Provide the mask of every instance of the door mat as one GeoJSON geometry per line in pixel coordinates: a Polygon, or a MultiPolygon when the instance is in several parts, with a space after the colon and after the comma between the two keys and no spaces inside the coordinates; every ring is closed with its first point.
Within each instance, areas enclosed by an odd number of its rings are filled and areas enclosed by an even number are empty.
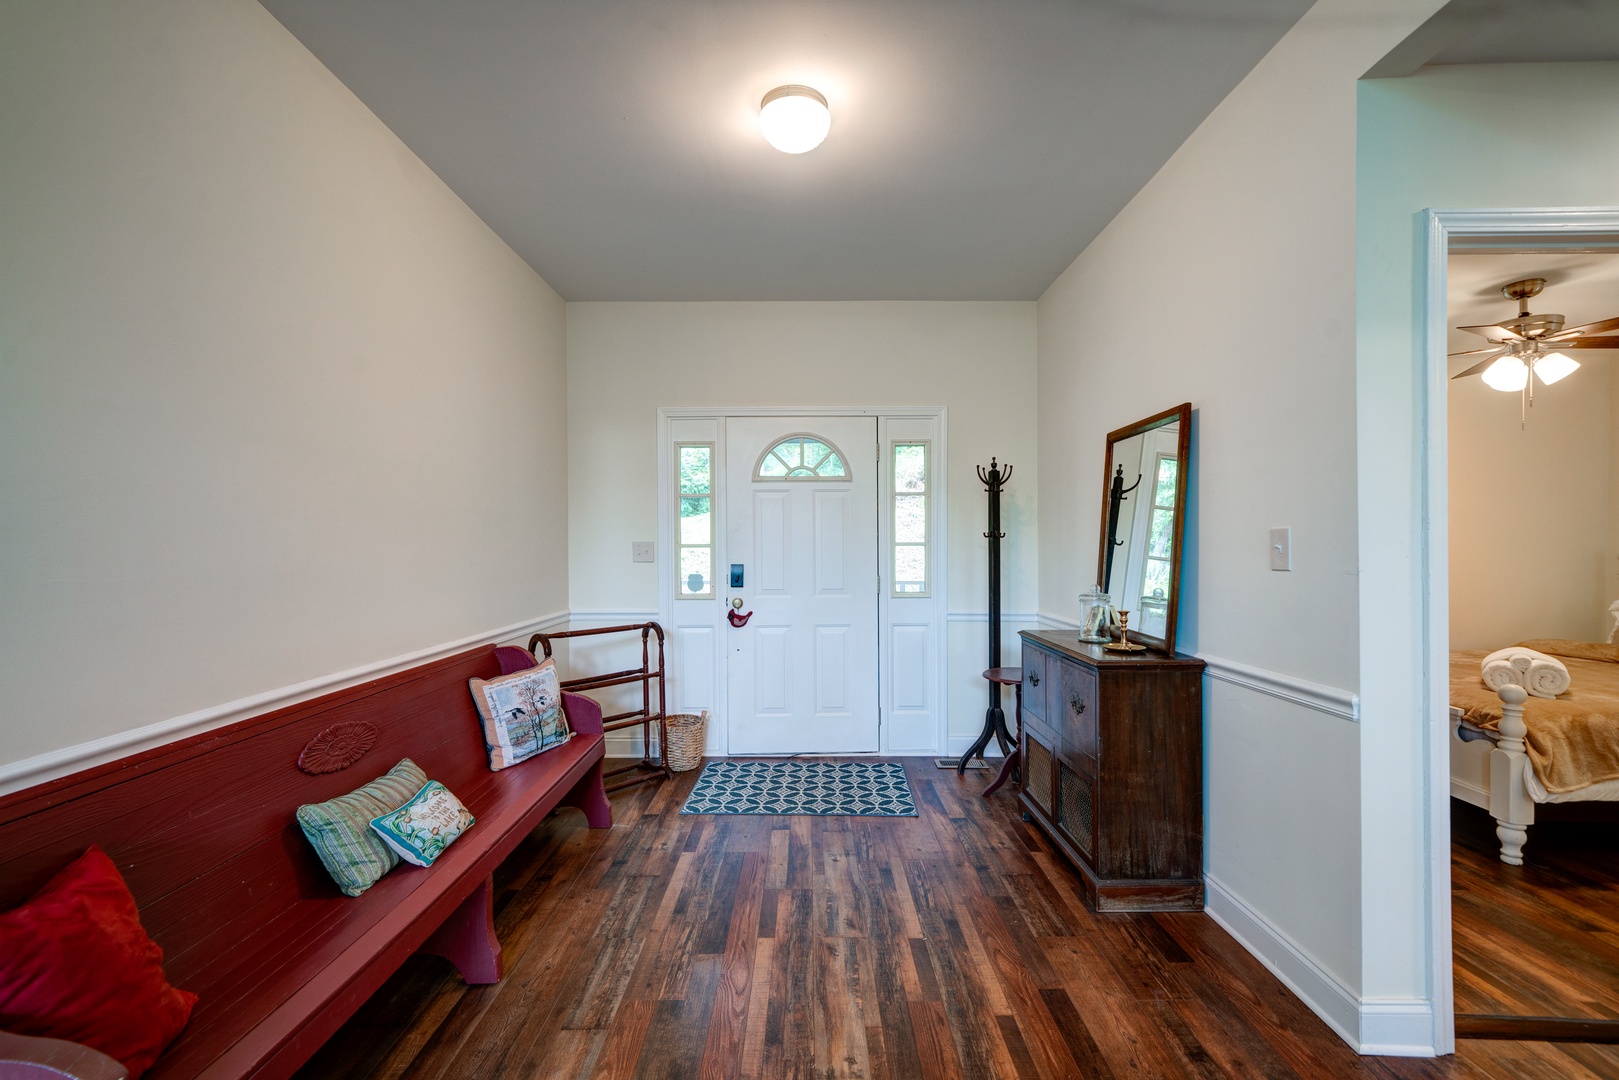
{"type": "Polygon", "coordinates": [[[708,762],[680,813],[685,814],[792,815],[840,816],[918,816],[903,764],[896,762],[771,761],[720,761],[708,762]]]}

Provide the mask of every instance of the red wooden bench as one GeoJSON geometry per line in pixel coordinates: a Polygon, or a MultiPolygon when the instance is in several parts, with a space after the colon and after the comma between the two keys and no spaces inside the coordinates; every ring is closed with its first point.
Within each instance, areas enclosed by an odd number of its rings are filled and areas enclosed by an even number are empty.
{"type": "Polygon", "coordinates": [[[94,842],[117,863],[139,905],[144,927],[164,950],[168,981],[201,996],[189,1024],[147,1074],[148,1078],[288,1078],[414,951],[432,952],[452,959],[468,983],[494,982],[501,976],[500,948],[492,924],[492,871],[555,807],[580,807],[594,829],[612,825],[600,769],[604,751],[600,708],[588,698],[567,693],[563,703],[575,739],[502,772],[490,772],[467,680],[521,669],[532,663],[526,651],[485,646],[129,757],[0,798],[0,911],[23,901],[94,842]],[[404,756],[451,790],[474,813],[477,822],[428,869],[400,865],[358,899],[339,894],[293,818],[297,806],[342,795],[387,771],[404,756]],[[346,720],[373,724],[376,743],[357,763],[341,771],[309,776],[298,767],[299,754],[315,734],[346,720]]]}

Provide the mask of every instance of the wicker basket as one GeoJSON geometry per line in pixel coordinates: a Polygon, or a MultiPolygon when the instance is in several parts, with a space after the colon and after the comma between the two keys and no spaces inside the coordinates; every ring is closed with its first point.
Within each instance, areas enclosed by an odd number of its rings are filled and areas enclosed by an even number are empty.
{"type": "Polygon", "coordinates": [[[666,761],[671,770],[678,773],[692,770],[701,763],[705,749],[707,711],[700,714],[673,714],[666,717],[666,726],[668,741],[666,761]]]}

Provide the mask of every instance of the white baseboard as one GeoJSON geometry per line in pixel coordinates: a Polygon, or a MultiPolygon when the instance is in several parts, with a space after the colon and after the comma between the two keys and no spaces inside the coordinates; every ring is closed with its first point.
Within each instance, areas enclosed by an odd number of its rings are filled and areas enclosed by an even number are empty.
{"type": "Polygon", "coordinates": [[[564,610],[379,661],[258,694],[119,733],[0,765],[0,794],[23,789],[149,748],[171,742],[411,667],[428,663],[485,642],[506,643],[514,640],[526,646],[528,634],[566,624],[570,614],[564,610]]]}
{"type": "Polygon", "coordinates": [[[1434,1026],[1432,1004],[1425,999],[1362,999],[1293,940],[1212,875],[1206,877],[1206,913],[1236,939],[1351,1047],[1365,1055],[1402,1056],[1434,1056],[1434,1026]]]}
{"type": "Polygon", "coordinates": [[[1361,1019],[1359,1053],[1365,1055],[1415,1057],[1434,1057],[1434,1015],[1432,1003],[1424,999],[1362,999],[1360,1010],[1361,1019]]]}
{"type": "MultiPolygon", "coordinates": [[[[942,756],[958,757],[966,752],[977,739],[977,734],[971,735],[951,735],[947,737],[946,749],[942,756]]],[[[983,752],[985,757],[991,759],[998,759],[1002,756],[997,742],[992,738],[990,742],[983,752]]]]}
{"type": "MultiPolygon", "coordinates": [[[[642,745],[639,730],[627,729],[606,735],[606,752],[608,757],[642,757],[642,745]]],[[[951,736],[949,743],[949,751],[945,756],[958,756],[966,751],[974,740],[973,736],[951,736]]],[[[705,755],[711,757],[729,756],[717,750],[714,736],[711,731],[705,755]]],[[[892,756],[939,756],[932,751],[916,750],[904,752],[894,752],[892,756]]],[[[999,748],[993,742],[985,752],[985,757],[992,762],[1000,760],[999,748]]]]}

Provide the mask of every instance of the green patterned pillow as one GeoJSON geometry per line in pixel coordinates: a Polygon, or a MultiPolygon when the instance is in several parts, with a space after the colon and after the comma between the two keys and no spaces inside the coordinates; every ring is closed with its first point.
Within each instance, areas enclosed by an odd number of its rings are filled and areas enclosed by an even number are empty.
{"type": "Polygon", "coordinates": [[[300,806],[295,817],[329,874],[346,896],[359,896],[396,865],[399,857],[370,829],[372,819],[402,807],[427,783],[424,771],[406,757],[385,775],[348,794],[320,803],[300,806]]]}

